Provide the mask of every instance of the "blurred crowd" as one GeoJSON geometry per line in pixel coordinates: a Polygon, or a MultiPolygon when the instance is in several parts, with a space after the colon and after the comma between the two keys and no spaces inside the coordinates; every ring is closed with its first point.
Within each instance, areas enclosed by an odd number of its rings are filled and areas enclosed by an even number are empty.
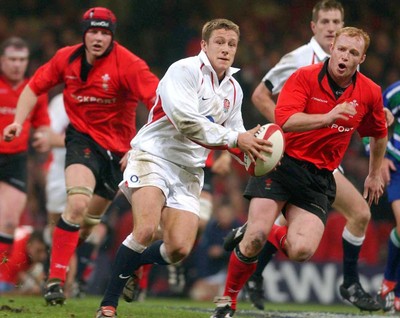
{"type": "MultiPolygon", "coordinates": [[[[243,113],[245,126],[249,128],[265,121],[250,101],[251,94],[265,73],[276,63],[282,55],[307,42],[311,37],[310,25],[311,18],[310,14],[315,0],[223,0],[219,1],[205,0],[201,1],[179,0],[118,0],[85,2],[74,0],[22,0],[18,1],[0,0],[0,42],[13,34],[27,40],[31,48],[30,74],[51,58],[59,47],[75,44],[81,41],[80,17],[87,7],[100,5],[110,7],[118,17],[116,40],[146,60],[153,72],[161,77],[173,61],[200,52],[199,31],[204,22],[211,18],[222,17],[235,21],[241,27],[241,42],[234,66],[242,68],[237,77],[244,91],[243,113]]],[[[362,72],[370,77],[383,88],[400,79],[400,12],[395,1],[384,0],[380,1],[368,0],[362,1],[348,0],[342,2],[345,9],[345,24],[362,28],[372,36],[367,61],[362,66],[362,72]]],[[[214,180],[215,188],[214,199],[215,209],[230,209],[232,219],[221,221],[221,233],[245,221],[247,203],[242,197],[242,192],[247,180],[247,175],[243,168],[234,163],[232,174],[224,177],[216,176],[214,180]]],[[[32,152],[29,164],[29,178],[28,205],[21,222],[37,229],[43,228],[46,223],[45,193],[44,188],[46,166],[49,158],[45,155],[32,152]]],[[[368,169],[368,161],[365,157],[361,141],[355,136],[343,163],[345,173],[361,191],[368,169]]],[[[373,208],[373,219],[391,221],[390,208],[383,199],[379,206],[373,208]]],[[[102,247],[107,256],[103,264],[109,264],[116,243],[105,242],[102,247]]],[[[196,285],[207,287],[195,291],[197,297],[211,286],[204,280],[196,285]]],[[[139,128],[146,118],[147,112],[138,109],[139,128]]],[[[216,256],[215,264],[226,260],[226,254],[216,256]]],[[[204,278],[206,270],[202,267],[195,276],[204,278]]],[[[214,267],[210,274],[218,273],[218,265],[203,264],[214,267]]],[[[204,250],[207,242],[200,241],[199,248],[204,250]]],[[[214,214],[215,218],[223,218],[224,212],[214,214]]],[[[61,91],[55,89],[51,94],[50,98],[61,91]]],[[[125,237],[124,233],[119,233],[116,239],[125,237]]],[[[157,287],[162,291],[162,285],[159,281],[157,287]]],[[[118,224],[118,220],[112,220],[111,224],[118,224]]],[[[222,233],[218,243],[222,245],[222,233]]]]}

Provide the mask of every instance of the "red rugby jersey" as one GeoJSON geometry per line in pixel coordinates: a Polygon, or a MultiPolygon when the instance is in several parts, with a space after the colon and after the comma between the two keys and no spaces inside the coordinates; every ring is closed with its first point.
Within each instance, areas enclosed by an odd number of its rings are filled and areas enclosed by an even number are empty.
{"type": "MultiPolygon", "coordinates": [[[[33,110],[24,123],[20,137],[14,139],[10,142],[6,142],[1,137],[0,142],[0,154],[14,154],[27,151],[30,129],[32,127],[37,128],[41,126],[50,126],[50,121],[47,108],[48,100],[47,95],[40,95],[38,101],[33,110]]],[[[25,86],[28,82],[28,79],[24,80],[15,90],[9,83],[4,76],[0,75],[0,131],[2,132],[5,127],[13,122],[15,114],[17,102],[20,95],[25,86]]]]}
{"type": "Polygon", "coordinates": [[[352,85],[347,88],[340,98],[336,99],[329,85],[326,70],[326,62],[300,68],[288,79],[279,95],[275,112],[276,123],[281,126],[294,114],[300,112],[311,114],[320,114],[327,113],[337,105],[346,101],[353,103],[358,113],[348,120],[338,120],[329,127],[303,132],[285,132],[286,144],[285,152],[292,157],[310,162],[321,168],[332,170],[338,167],[350,142],[352,134],[357,130],[361,137],[368,136],[382,138],[387,135],[387,130],[380,87],[361,73],[357,72],[352,85]]]}
{"type": "Polygon", "coordinates": [[[122,155],[130,149],[130,141],[136,133],[136,109],[138,101],[142,101],[149,110],[153,105],[156,94],[156,90],[159,80],[150,70],[145,61],[114,41],[114,46],[109,55],[96,60],[85,81],[81,81],[80,74],[83,54],[77,58],[70,61],[72,54],[76,53],[82,44],[61,48],[50,61],[38,69],[29,83],[30,87],[37,95],[47,91],[52,87],[60,83],[65,82],[64,95],[64,102],[66,111],[72,125],[79,131],[89,135],[102,147],[120,155],[122,155]]]}

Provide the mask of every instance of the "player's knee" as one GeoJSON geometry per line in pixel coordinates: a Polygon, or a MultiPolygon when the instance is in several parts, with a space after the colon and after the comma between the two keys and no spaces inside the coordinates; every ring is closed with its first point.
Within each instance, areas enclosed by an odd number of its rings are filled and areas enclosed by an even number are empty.
{"type": "Polygon", "coordinates": [[[67,213],[63,214],[65,218],[69,221],[80,224],[83,222],[85,213],[88,207],[88,202],[80,201],[76,200],[72,200],[68,202],[66,212],[67,213]]]}
{"type": "Polygon", "coordinates": [[[155,238],[158,231],[158,226],[154,226],[150,224],[142,224],[139,226],[135,227],[134,231],[132,233],[136,240],[142,244],[146,246],[150,244],[154,239],[155,238]]]}
{"type": "Polygon", "coordinates": [[[74,218],[78,217],[82,217],[83,219],[84,214],[88,207],[91,198],[89,196],[85,195],[76,195],[76,193],[74,194],[68,194],[67,206],[66,210],[70,217],[74,218]]]}
{"type": "Polygon", "coordinates": [[[353,211],[351,211],[348,221],[353,223],[357,225],[359,227],[365,228],[368,224],[371,218],[371,214],[368,205],[364,206],[365,205],[360,205],[356,207],[355,206],[353,211]]]}
{"type": "Polygon", "coordinates": [[[307,244],[303,244],[299,243],[301,244],[296,244],[295,246],[288,244],[287,253],[289,258],[292,260],[299,262],[304,262],[310,259],[313,255],[315,251],[315,249],[311,246],[307,244]]]}
{"type": "Polygon", "coordinates": [[[256,231],[258,232],[253,232],[253,234],[249,235],[249,239],[245,241],[244,240],[240,243],[240,247],[243,252],[244,255],[248,257],[253,257],[259,254],[261,251],[266,241],[266,237],[264,232],[260,231],[256,231]]]}
{"type": "Polygon", "coordinates": [[[172,250],[169,256],[170,259],[173,264],[177,263],[181,261],[188,256],[191,250],[191,249],[185,246],[181,246],[172,250]]]}

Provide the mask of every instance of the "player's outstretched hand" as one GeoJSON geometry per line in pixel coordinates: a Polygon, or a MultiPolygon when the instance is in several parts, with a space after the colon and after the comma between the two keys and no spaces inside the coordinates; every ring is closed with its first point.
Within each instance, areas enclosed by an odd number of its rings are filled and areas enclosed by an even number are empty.
{"type": "Polygon", "coordinates": [[[369,205],[373,203],[378,204],[379,198],[383,195],[384,189],[384,183],[381,174],[376,174],[378,175],[368,175],[364,183],[364,190],[363,197],[367,200],[369,205]]]}
{"type": "Polygon", "coordinates": [[[22,130],[22,125],[14,122],[14,123],[11,124],[5,127],[3,131],[3,139],[8,142],[13,140],[14,138],[19,136],[22,130]]]}
{"type": "Polygon", "coordinates": [[[260,152],[272,153],[272,142],[262,139],[258,139],[255,135],[261,126],[257,124],[257,126],[243,133],[239,134],[237,142],[238,147],[246,154],[248,155],[252,162],[255,162],[256,158],[259,158],[264,161],[268,159],[260,152]]]}

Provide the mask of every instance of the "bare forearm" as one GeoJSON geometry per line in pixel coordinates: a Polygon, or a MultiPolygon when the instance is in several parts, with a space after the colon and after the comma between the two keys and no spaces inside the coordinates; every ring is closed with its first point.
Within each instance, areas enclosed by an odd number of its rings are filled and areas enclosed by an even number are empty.
{"type": "Polygon", "coordinates": [[[276,106],[274,100],[272,99],[272,95],[270,91],[265,87],[264,83],[261,82],[257,87],[254,92],[252,96],[252,101],[255,106],[262,115],[271,122],[273,123],[275,120],[275,116],[274,112],[276,106]]]}
{"type": "Polygon", "coordinates": [[[14,121],[15,122],[22,125],[30,112],[31,112],[34,107],[36,103],[38,98],[28,85],[26,85],[20,96],[18,100],[16,112],[15,116],[14,121]]]}
{"type": "Polygon", "coordinates": [[[380,170],[386,150],[387,142],[387,137],[377,139],[372,137],[370,139],[370,151],[369,170],[369,174],[380,174],[380,170]]]}
{"type": "Polygon", "coordinates": [[[289,132],[299,132],[312,130],[322,128],[327,126],[327,122],[324,114],[313,114],[299,113],[295,113],[288,119],[282,127],[284,131],[289,132]]]}

